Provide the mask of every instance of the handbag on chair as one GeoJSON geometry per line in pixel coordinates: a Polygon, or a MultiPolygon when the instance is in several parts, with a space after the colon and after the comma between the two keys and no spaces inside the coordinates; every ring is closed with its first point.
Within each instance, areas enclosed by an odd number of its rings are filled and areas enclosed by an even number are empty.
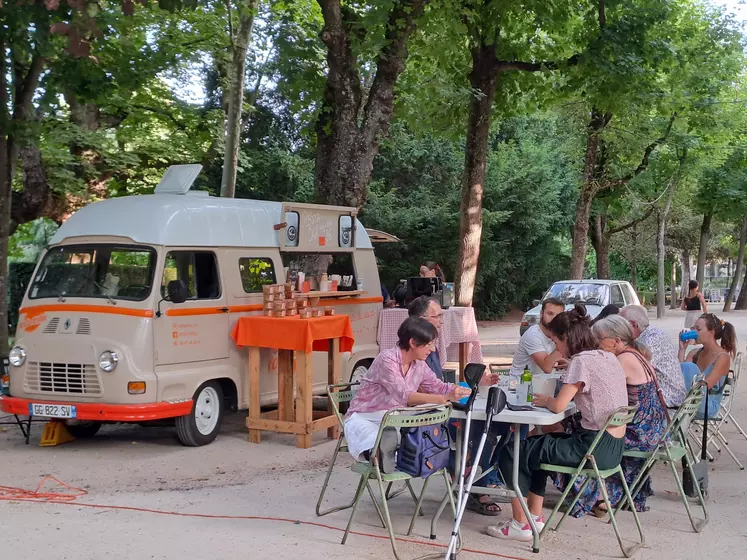
{"type": "Polygon", "coordinates": [[[449,435],[446,423],[441,423],[425,426],[408,428],[404,427],[400,429],[401,439],[397,455],[396,467],[398,471],[404,472],[414,477],[426,478],[435,472],[448,467],[449,463],[450,449],[449,435]]]}

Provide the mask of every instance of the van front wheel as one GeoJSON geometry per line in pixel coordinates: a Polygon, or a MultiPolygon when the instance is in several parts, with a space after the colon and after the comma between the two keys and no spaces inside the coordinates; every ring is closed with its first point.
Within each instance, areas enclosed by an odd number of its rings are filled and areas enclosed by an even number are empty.
{"type": "Polygon", "coordinates": [[[218,382],[210,381],[199,387],[193,398],[193,406],[190,414],[176,418],[175,422],[178,438],[183,445],[193,447],[203,446],[212,442],[216,437],[220,429],[224,409],[223,392],[218,382]]]}

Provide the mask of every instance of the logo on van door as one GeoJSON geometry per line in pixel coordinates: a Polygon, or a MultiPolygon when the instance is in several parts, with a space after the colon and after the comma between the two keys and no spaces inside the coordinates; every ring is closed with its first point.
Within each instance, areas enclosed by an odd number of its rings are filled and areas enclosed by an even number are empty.
{"type": "Polygon", "coordinates": [[[72,324],[71,320],[69,318],[65,320],[64,325],[64,329],[65,331],[69,330],[72,324]]]}

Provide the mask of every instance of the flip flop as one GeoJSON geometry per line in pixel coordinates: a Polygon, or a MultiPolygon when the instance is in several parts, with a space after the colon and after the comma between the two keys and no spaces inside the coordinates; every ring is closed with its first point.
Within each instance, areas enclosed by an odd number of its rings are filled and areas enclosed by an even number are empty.
{"type": "Polygon", "coordinates": [[[502,510],[500,506],[494,502],[483,502],[477,497],[471,494],[468,498],[467,504],[467,508],[472,511],[484,516],[499,516],[502,510]]]}

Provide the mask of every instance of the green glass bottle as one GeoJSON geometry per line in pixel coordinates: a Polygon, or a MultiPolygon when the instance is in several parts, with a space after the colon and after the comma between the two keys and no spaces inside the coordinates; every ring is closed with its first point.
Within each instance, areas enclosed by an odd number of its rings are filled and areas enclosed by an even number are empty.
{"type": "Polygon", "coordinates": [[[520,379],[521,384],[526,386],[526,400],[528,403],[532,403],[533,399],[532,380],[533,376],[527,365],[526,365],[520,379]]]}

